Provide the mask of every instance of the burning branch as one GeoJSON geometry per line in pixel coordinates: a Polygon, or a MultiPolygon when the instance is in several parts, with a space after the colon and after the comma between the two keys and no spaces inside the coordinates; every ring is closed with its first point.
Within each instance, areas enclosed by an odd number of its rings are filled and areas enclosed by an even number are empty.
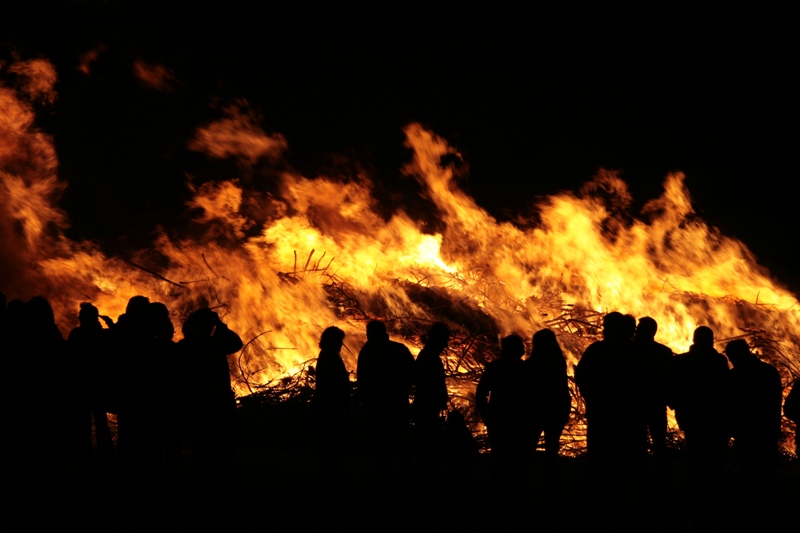
{"type": "Polygon", "coordinates": [[[245,377],[241,381],[247,386],[250,393],[254,392],[250,382],[248,378],[251,374],[245,367],[242,363],[243,356],[250,345],[259,338],[264,335],[271,332],[271,330],[268,330],[261,333],[250,339],[241,349],[237,358],[237,363],[239,371],[240,376],[245,377]]]}
{"type": "Polygon", "coordinates": [[[175,282],[153,271],[133,262],[123,258],[123,261],[134,267],[147,273],[155,277],[160,280],[171,284],[181,288],[185,288],[184,284],[175,282]]]}
{"type": "Polygon", "coordinates": [[[312,249],[309,255],[303,270],[299,271],[297,269],[297,252],[294,250],[294,262],[293,271],[290,273],[278,272],[278,276],[283,280],[294,284],[299,281],[298,274],[315,273],[319,273],[327,275],[327,271],[334,259],[333,257],[326,266],[322,268],[319,268],[321,261],[325,256],[327,252],[324,252],[313,268],[308,268],[315,251],[316,250],[312,249]]]}
{"type": "Polygon", "coordinates": [[[225,279],[225,280],[230,282],[231,280],[226,277],[218,275],[211,267],[208,262],[206,258],[205,254],[204,252],[201,256],[205,265],[217,278],[218,279],[225,279]]]}

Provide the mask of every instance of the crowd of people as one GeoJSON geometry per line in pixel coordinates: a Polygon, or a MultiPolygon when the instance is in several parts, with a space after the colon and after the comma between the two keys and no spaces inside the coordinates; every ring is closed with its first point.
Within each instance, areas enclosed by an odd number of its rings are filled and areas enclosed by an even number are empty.
{"type": "Polygon", "coordinates": [[[175,331],[166,305],[135,295],[116,322],[89,303],[80,304],[79,323],[64,339],[56,324],[50,303],[42,297],[0,303],[0,359],[3,365],[0,410],[5,429],[0,434],[0,459],[5,482],[39,491],[40,486],[52,485],[52,479],[70,479],[90,471],[114,471],[132,487],[150,486],[168,470],[177,468],[182,453],[189,455],[196,471],[212,475],[224,465],[231,448],[232,427],[236,406],[226,356],[242,348],[242,340],[221,321],[217,313],[205,307],[190,314],[182,325],[183,340],[173,341],[175,331]],[[108,414],[116,415],[116,440],[112,439],[108,414]]]}
{"type": "MultiPolygon", "coordinates": [[[[778,459],[781,427],[783,388],[778,370],[751,352],[745,339],[728,341],[723,355],[715,350],[713,330],[702,325],[694,333],[693,343],[687,353],[674,354],[670,348],[655,341],[657,322],[649,316],[639,319],[613,311],[603,318],[603,338],[586,348],[575,368],[574,378],[579,395],[573,403],[568,382],[567,362],[554,331],[545,328],[532,336],[532,349],[526,358],[525,340],[513,333],[500,341],[500,357],[486,365],[475,392],[475,404],[486,426],[496,467],[511,471],[533,458],[537,448],[543,447],[545,460],[551,462],[559,453],[561,435],[568,422],[573,404],[584,402],[587,428],[587,458],[599,479],[627,476],[643,467],[648,456],[658,469],[664,469],[667,453],[668,409],[672,409],[685,439],[686,454],[702,480],[715,477],[725,465],[731,441],[742,475],[755,482],[770,477],[778,459]]],[[[362,428],[366,427],[373,449],[396,450],[406,446],[412,430],[423,453],[437,447],[448,400],[442,356],[451,334],[444,323],[433,324],[425,340],[425,346],[415,360],[405,345],[389,340],[384,324],[374,320],[367,325],[367,342],[359,353],[357,404],[362,428]]],[[[332,327],[322,335],[315,404],[323,432],[341,442],[341,428],[349,426],[350,379],[339,354],[345,332],[332,327]],[[326,342],[326,337],[335,337],[335,343],[326,342]]],[[[323,447],[331,450],[331,439],[323,447]]]]}
{"type": "MultiPolygon", "coordinates": [[[[92,463],[114,469],[134,481],[175,466],[187,448],[199,471],[214,472],[232,453],[236,403],[231,387],[227,356],[242,349],[242,341],[212,309],[204,308],[189,314],[182,326],[183,339],[176,343],[167,306],[137,295],[129,300],[125,313],[115,321],[87,302],[80,305],[78,326],[64,339],[55,323],[53,311],[44,297],[0,303],[0,355],[3,362],[2,415],[6,429],[0,437],[0,457],[11,480],[92,463]],[[118,425],[116,443],[107,422],[109,413],[115,414],[118,425]]],[[[690,350],[682,355],[655,341],[656,320],[611,312],[603,318],[603,338],[587,347],[575,368],[574,379],[586,410],[588,461],[602,479],[636,470],[648,456],[663,466],[667,449],[667,409],[672,408],[684,436],[687,453],[697,470],[712,475],[723,467],[731,439],[742,473],[755,481],[769,476],[777,459],[781,425],[783,388],[778,370],[752,353],[744,340],[736,339],[726,344],[724,356],[715,350],[713,331],[707,327],[697,327],[690,350]]],[[[416,359],[405,345],[391,340],[384,323],[373,319],[366,326],[367,341],[358,354],[356,390],[341,355],[346,333],[333,326],[322,332],[315,374],[315,390],[309,409],[314,445],[326,459],[343,456],[354,445],[353,430],[357,430],[362,449],[390,461],[414,449],[422,464],[434,464],[447,452],[443,438],[446,414],[451,410],[443,360],[451,334],[447,324],[435,322],[423,338],[424,346],[416,359]]],[[[514,333],[500,340],[500,357],[486,365],[475,392],[475,404],[486,426],[496,467],[510,471],[531,458],[541,446],[544,460],[552,463],[559,454],[561,435],[578,400],[570,392],[566,359],[553,330],[544,329],[533,334],[529,355],[522,338],[514,333]]]]}
{"type": "Polygon", "coordinates": [[[716,351],[713,330],[703,325],[694,331],[692,346],[687,353],[673,355],[670,349],[653,340],[658,327],[651,317],[642,318],[637,325],[634,317],[614,312],[606,315],[603,322],[603,339],[589,346],[575,367],[575,381],[586,405],[588,455],[598,468],[605,469],[605,474],[624,471],[640,464],[649,447],[656,460],[662,461],[666,449],[667,407],[673,409],[679,427],[683,433],[689,458],[698,471],[714,476],[723,469],[731,437],[740,467],[747,476],[766,477],[777,461],[781,431],[782,383],[778,370],[751,353],[746,341],[738,339],[727,342],[724,356],[716,351]]]}

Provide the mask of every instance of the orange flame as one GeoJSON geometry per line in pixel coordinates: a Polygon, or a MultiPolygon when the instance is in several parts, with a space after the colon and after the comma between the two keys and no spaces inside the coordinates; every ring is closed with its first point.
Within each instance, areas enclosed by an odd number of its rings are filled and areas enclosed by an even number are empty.
{"type": "MultiPolygon", "coordinates": [[[[441,216],[441,233],[424,233],[419,223],[399,208],[387,221],[379,214],[369,181],[358,177],[346,182],[283,171],[281,189],[270,194],[245,189],[235,180],[193,186],[193,207],[204,233],[187,239],[162,234],[152,245],[160,258],[157,277],[145,250],[132,254],[131,261],[152,270],[148,272],[115,257],[106,257],[90,243],[69,241],[61,232],[67,220],[57,204],[63,185],[56,176],[57,162],[50,138],[36,129],[30,99],[47,99],[27,86],[18,92],[0,86],[0,148],[2,268],[10,273],[5,290],[44,292],[52,301],[62,328],[73,326],[80,301],[91,300],[106,314],[121,315],[128,298],[138,293],[168,304],[177,323],[200,305],[219,306],[228,325],[248,341],[246,366],[232,368],[238,394],[249,392],[243,382],[262,383],[293,373],[316,356],[319,335],[326,326],[337,325],[346,331],[344,362],[354,371],[356,355],[364,340],[363,323],[332,303],[331,288],[350,288],[365,309],[380,310],[381,316],[435,321],[435,312],[417,303],[404,288],[410,284],[439,290],[453,301],[471,301],[493,320],[502,334],[514,331],[529,337],[544,326],[557,329],[571,365],[576,363],[589,341],[580,317],[614,310],[656,318],[659,324],[658,340],[678,352],[687,350],[694,328],[709,324],[720,340],[745,335],[783,366],[784,378],[797,371],[800,313],[796,297],[770,277],[741,242],[723,235],[695,215],[682,173],[667,175],[662,196],[647,203],[640,218],[631,221],[621,216],[632,202],[625,183],[614,173],[602,171],[578,193],[565,192],[547,198],[538,205],[539,223],[524,225],[497,221],[459,188],[443,156],[459,155],[441,138],[416,123],[405,128],[406,141],[414,156],[403,171],[417,179],[441,216]]],[[[244,101],[224,109],[220,120],[199,128],[187,147],[215,158],[238,158],[244,166],[278,156],[287,146],[283,136],[266,134],[244,101]]],[[[40,83],[50,79],[48,69],[39,67],[40,83]]]]}

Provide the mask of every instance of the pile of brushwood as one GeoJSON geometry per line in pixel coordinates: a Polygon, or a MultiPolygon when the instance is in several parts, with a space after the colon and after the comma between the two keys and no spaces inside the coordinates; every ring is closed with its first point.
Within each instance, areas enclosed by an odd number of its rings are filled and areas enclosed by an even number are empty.
{"type": "MultiPolygon", "coordinates": [[[[451,327],[452,334],[444,362],[452,409],[457,409],[479,443],[486,449],[487,444],[485,428],[475,408],[475,389],[486,363],[498,357],[500,331],[496,321],[471,299],[454,297],[447,289],[397,280],[396,286],[402,289],[409,301],[427,313],[424,317],[394,316],[383,300],[360,292],[322,269],[328,281],[325,285],[331,306],[342,320],[366,324],[369,320],[378,319],[386,323],[392,337],[422,348],[424,336],[433,321],[443,321],[451,327]]],[[[315,384],[315,359],[308,360],[299,371],[264,384],[246,381],[255,372],[247,372],[247,345],[239,355],[240,374],[251,394],[240,398],[240,407],[252,417],[269,419],[272,426],[286,424],[293,419],[304,419],[315,384]]],[[[550,297],[529,299],[524,306],[515,303],[505,310],[495,309],[495,315],[505,313],[519,315],[529,323],[537,323],[556,331],[570,367],[576,365],[580,356],[590,344],[601,338],[603,313],[577,305],[565,304],[557,294],[550,297]]],[[[797,376],[796,356],[777,340],[769,325],[780,321],[780,312],[768,306],[727,298],[725,303],[739,309],[743,324],[756,322],[767,327],[741,326],[741,336],[718,340],[718,347],[735,338],[745,338],[753,350],[779,369],[786,385],[791,384],[797,376]]],[[[573,402],[570,420],[562,436],[562,455],[579,456],[585,450],[586,430],[583,401],[570,375],[569,382],[573,402]]],[[[694,305],[709,305],[704,295],[683,293],[674,296],[694,305]]],[[[682,441],[679,429],[672,424],[669,434],[670,446],[679,447],[682,441]]],[[[786,420],[784,449],[792,449],[793,426],[786,420]]],[[[284,282],[295,282],[299,272],[280,274],[284,282]]]]}

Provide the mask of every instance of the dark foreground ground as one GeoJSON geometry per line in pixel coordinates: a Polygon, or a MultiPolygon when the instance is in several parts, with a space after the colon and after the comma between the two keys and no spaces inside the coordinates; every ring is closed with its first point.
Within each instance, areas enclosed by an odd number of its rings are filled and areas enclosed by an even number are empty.
{"type": "Polygon", "coordinates": [[[584,457],[562,458],[548,468],[539,457],[499,474],[489,454],[469,454],[449,449],[437,460],[424,462],[412,454],[395,458],[354,445],[337,461],[324,461],[308,446],[309,438],[298,425],[256,418],[242,420],[237,450],[222,472],[200,474],[187,458],[176,470],[143,477],[134,483],[111,471],[52,476],[45,471],[19,481],[4,476],[3,523],[15,530],[141,531],[198,529],[307,531],[341,529],[356,531],[407,531],[436,529],[470,531],[552,530],[701,531],[713,529],[771,531],[796,531],[800,509],[800,460],[783,457],[772,483],[753,488],[744,483],[731,456],[725,471],[708,480],[695,477],[680,450],[674,450],[661,472],[649,463],[646,474],[593,478],[584,457]]]}

